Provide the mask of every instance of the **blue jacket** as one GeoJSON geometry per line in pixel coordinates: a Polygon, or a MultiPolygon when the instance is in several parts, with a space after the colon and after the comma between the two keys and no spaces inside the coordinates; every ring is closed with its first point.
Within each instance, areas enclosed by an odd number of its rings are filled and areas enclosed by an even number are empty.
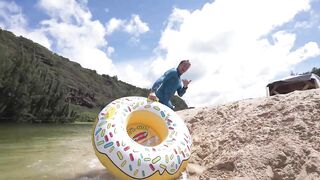
{"type": "Polygon", "coordinates": [[[181,97],[185,93],[187,88],[184,88],[182,84],[182,82],[180,78],[181,75],[177,69],[173,68],[165,72],[153,85],[151,89],[151,91],[155,92],[156,96],[159,98],[159,102],[173,109],[174,107],[171,102],[170,100],[174,95],[177,90],[179,96],[181,97]]]}

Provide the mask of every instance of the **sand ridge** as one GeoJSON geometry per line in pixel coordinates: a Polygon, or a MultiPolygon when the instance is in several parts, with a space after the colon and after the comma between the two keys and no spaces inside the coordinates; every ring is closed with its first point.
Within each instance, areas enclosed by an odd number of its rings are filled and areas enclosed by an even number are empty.
{"type": "Polygon", "coordinates": [[[188,179],[231,179],[235,180],[264,179],[295,179],[299,180],[310,179],[320,179],[320,90],[297,91],[284,95],[243,100],[221,105],[190,109],[179,111],[178,114],[184,119],[193,139],[192,155],[190,161],[187,171],[188,179]]]}

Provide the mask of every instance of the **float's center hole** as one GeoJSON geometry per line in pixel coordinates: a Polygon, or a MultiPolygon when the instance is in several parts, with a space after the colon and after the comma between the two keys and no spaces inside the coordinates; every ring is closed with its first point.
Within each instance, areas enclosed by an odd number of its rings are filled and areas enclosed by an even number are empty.
{"type": "Polygon", "coordinates": [[[142,110],[131,112],[128,118],[126,129],[129,136],[136,142],[142,145],[151,147],[159,144],[166,138],[168,134],[168,130],[166,124],[165,125],[165,120],[156,114],[148,111],[142,110]]]}

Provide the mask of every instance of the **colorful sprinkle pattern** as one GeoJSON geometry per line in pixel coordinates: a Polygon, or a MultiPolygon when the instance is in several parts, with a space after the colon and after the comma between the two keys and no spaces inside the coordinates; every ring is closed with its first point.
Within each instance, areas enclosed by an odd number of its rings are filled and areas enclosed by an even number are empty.
{"type": "Polygon", "coordinates": [[[188,160],[191,154],[190,149],[192,142],[190,134],[182,119],[173,111],[169,108],[157,102],[152,102],[142,97],[125,97],[116,100],[107,105],[99,114],[98,122],[94,130],[94,142],[98,152],[107,156],[112,161],[114,165],[127,175],[134,178],[145,178],[151,176],[158,172],[162,175],[165,171],[170,174],[175,174],[178,170],[183,162],[183,161],[188,160]],[[168,137],[159,145],[152,147],[143,146],[133,141],[127,134],[125,124],[130,113],[139,110],[144,110],[155,113],[165,121],[168,129],[168,137]]]}

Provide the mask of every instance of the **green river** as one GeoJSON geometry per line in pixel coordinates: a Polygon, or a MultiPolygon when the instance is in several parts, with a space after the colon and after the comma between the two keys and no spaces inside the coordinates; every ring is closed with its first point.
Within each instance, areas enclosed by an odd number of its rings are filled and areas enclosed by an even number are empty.
{"type": "Polygon", "coordinates": [[[79,179],[83,180],[96,179],[105,179],[112,180],[116,178],[109,174],[96,157],[91,142],[91,138],[92,124],[70,124],[64,125],[42,124],[0,124],[0,179],[10,180],[27,179],[35,180],[42,179],[79,179]]]}

